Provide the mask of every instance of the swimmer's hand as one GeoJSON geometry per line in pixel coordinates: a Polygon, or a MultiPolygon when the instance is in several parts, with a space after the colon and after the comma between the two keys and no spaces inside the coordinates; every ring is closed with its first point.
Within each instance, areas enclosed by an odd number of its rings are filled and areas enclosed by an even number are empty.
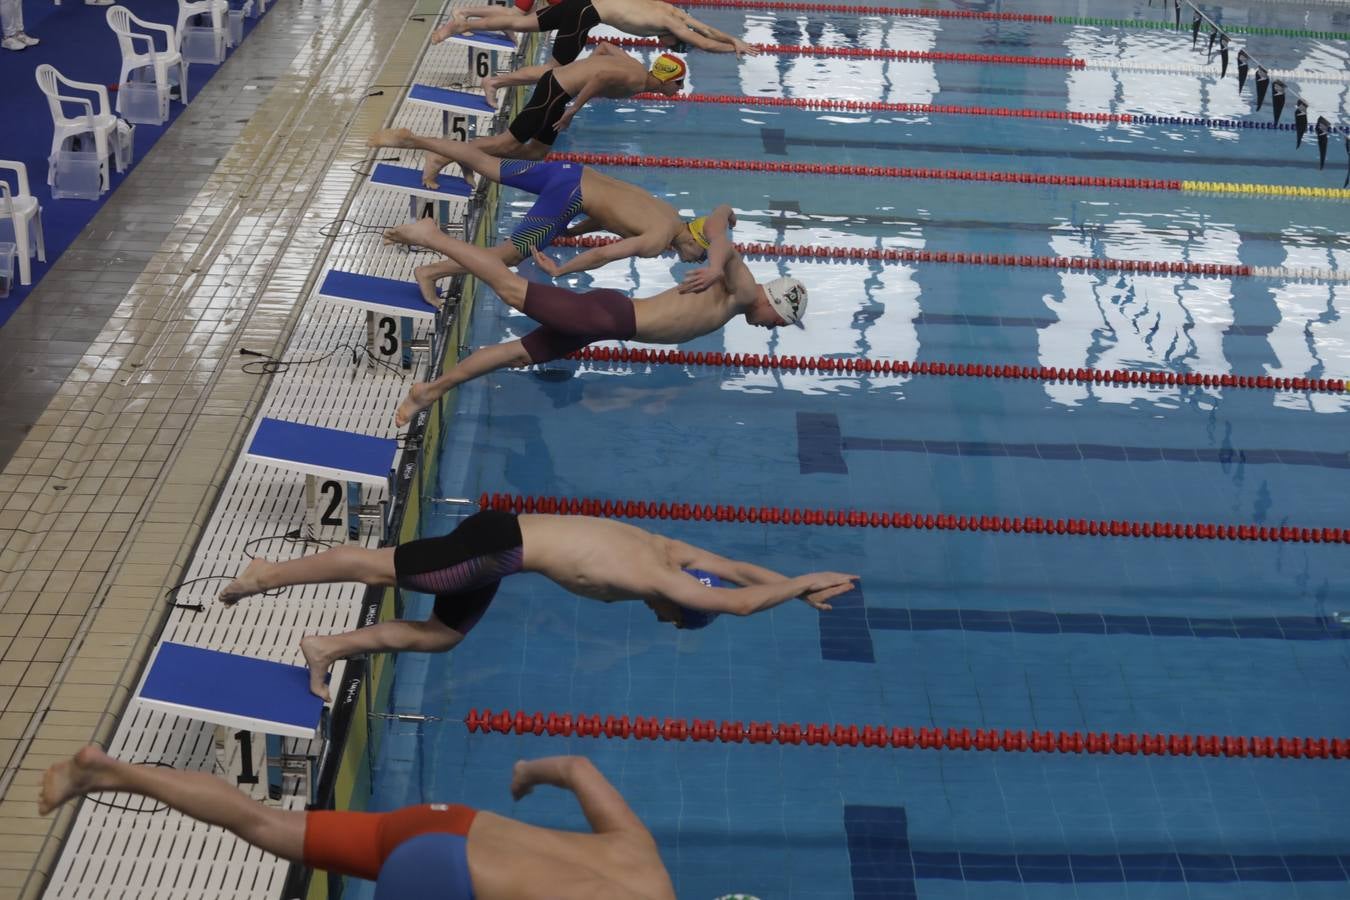
{"type": "Polygon", "coordinates": [[[745,42],[738,39],[733,39],[732,43],[734,48],[734,51],[738,59],[744,58],[746,56],[758,56],[761,51],[757,48],[745,42]]]}
{"type": "Polygon", "coordinates": [[[559,118],[554,127],[557,132],[562,132],[567,129],[575,113],[576,105],[569,107],[559,118]]]}
{"type": "Polygon", "coordinates": [[[519,759],[513,766],[513,775],[510,789],[513,800],[519,801],[531,792],[536,783],[531,776],[531,767],[529,761],[519,759]]]}
{"type": "Polygon", "coordinates": [[[715,269],[711,267],[703,267],[687,273],[678,290],[680,294],[706,291],[723,278],[723,273],[722,269],[715,269]]]}
{"type": "Polygon", "coordinates": [[[556,261],[540,250],[536,248],[532,252],[533,259],[538,267],[551,277],[557,277],[563,274],[561,267],[556,261]]]}
{"type": "Polygon", "coordinates": [[[800,598],[818,610],[825,611],[833,609],[828,600],[852,590],[859,576],[832,572],[823,572],[800,576],[808,584],[807,589],[800,594],[800,598]]]}

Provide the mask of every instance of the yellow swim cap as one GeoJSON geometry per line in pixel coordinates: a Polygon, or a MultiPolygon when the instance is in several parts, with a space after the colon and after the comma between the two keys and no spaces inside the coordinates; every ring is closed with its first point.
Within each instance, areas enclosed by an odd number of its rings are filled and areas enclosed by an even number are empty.
{"type": "Polygon", "coordinates": [[[705,250],[709,248],[710,242],[705,234],[706,216],[702,216],[688,222],[688,227],[695,241],[705,250]]]}
{"type": "Polygon", "coordinates": [[[650,75],[663,84],[684,79],[687,71],[687,67],[684,61],[675,55],[668,53],[662,53],[654,61],[649,71],[650,75]]]}

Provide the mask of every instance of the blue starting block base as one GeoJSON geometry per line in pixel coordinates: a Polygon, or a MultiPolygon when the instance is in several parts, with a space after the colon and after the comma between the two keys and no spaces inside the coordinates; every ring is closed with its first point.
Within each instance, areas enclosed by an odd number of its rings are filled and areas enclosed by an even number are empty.
{"type": "Polygon", "coordinates": [[[342,480],[377,486],[386,486],[398,450],[396,440],[376,437],[264,417],[260,421],[245,453],[249,459],[323,478],[342,480]]]}
{"type": "Polygon", "coordinates": [[[396,190],[418,197],[430,200],[466,200],[472,193],[472,187],[462,178],[442,174],[437,176],[437,188],[433,189],[427,188],[422,182],[421,170],[381,163],[375,167],[368,182],[371,187],[396,190]]]}
{"type": "Polygon", "coordinates": [[[324,702],[310,692],[308,670],[301,667],[166,641],[157,647],[137,697],[152,708],[230,728],[303,739],[316,737],[324,702]]]}
{"type": "Polygon", "coordinates": [[[414,84],[407,95],[408,101],[430,106],[445,112],[463,113],[480,116],[495,116],[499,111],[490,106],[481,92],[473,93],[421,84],[414,84]]]}
{"type": "Polygon", "coordinates": [[[515,40],[509,35],[503,32],[469,32],[445,38],[447,43],[457,43],[476,48],[499,52],[514,53],[517,48],[515,40]]]}
{"type": "Polygon", "coordinates": [[[346,272],[331,270],[326,275],[318,291],[320,299],[373,311],[381,314],[423,320],[434,320],[437,311],[423,299],[416,283],[346,272]]]}

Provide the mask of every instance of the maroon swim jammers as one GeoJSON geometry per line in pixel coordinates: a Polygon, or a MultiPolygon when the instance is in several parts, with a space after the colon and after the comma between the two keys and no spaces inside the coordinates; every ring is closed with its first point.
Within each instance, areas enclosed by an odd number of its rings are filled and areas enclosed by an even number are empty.
{"type": "Polygon", "coordinates": [[[560,358],[591,343],[602,340],[630,340],[637,330],[634,302],[624,293],[611,289],[600,289],[578,292],[555,286],[530,282],[525,295],[524,312],[541,325],[520,341],[534,364],[560,358]]]}

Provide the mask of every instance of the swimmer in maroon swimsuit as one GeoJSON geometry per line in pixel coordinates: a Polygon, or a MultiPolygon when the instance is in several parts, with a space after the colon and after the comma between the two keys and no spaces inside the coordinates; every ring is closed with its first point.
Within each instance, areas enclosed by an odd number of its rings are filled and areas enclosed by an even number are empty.
{"type": "Polygon", "coordinates": [[[493,290],[504,302],[539,322],[541,326],[520,340],[479,348],[433,382],[414,384],[396,411],[395,422],[401,426],[455,386],[499,369],[541,363],[562,357],[595,341],[615,339],[674,345],[715,331],[742,314],[751,325],[769,328],[801,323],[807,307],[807,290],[801,282],[784,276],[765,284],[757,284],[719,221],[707,220],[708,266],[691,272],[680,285],[648,298],[631,298],[619,291],[604,289],[580,293],[558,287],[530,282],[507,267],[494,252],[444,235],[431,218],[385,232],[389,241],[426,247],[446,255],[493,290]]]}
{"type": "Polygon", "coordinates": [[[521,572],[538,572],[574,594],[606,602],[641,600],[663,621],[688,629],[705,627],[716,614],[751,615],[798,597],[821,611],[831,609],[828,600],[851,589],[857,576],[824,571],[791,578],[752,564],[724,558],[684,542],[669,539],[622,522],[583,516],[521,514],[484,510],[464,520],[451,534],[380,549],[344,546],[281,563],[256,559],[218,595],[221,602],[232,604],[247,596],[291,585],[353,581],[373,586],[399,586],[436,596],[432,615],[425,621],[398,620],[383,622],[342,634],[306,637],[300,642],[316,695],[329,699],[325,677],[333,662],[362,653],[386,651],[443,652],[455,647],[485,613],[504,577],[521,572]]]}
{"type": "Polygon", "coordinates": [[[458,804],[431,803],[380,813],[283,809],[255,801],[224,780],[205,772],[181,771],[166,766],[125,764],[91,745],[45,771],[38,810],[44,816],[70,799],[109,790],[150,797],[193,819],[228,829],[246,842],[278,857],[333,873],[377,881],[376,900],[501,900],[526,896],[578,900],[616,896],[674,900],[674,889],[652,836],[620,794],[588,760],[573,755],[515,762],[510,790],[517,802],[542,783],[573,792],[593,833],[539,827],[458,804]]]}

